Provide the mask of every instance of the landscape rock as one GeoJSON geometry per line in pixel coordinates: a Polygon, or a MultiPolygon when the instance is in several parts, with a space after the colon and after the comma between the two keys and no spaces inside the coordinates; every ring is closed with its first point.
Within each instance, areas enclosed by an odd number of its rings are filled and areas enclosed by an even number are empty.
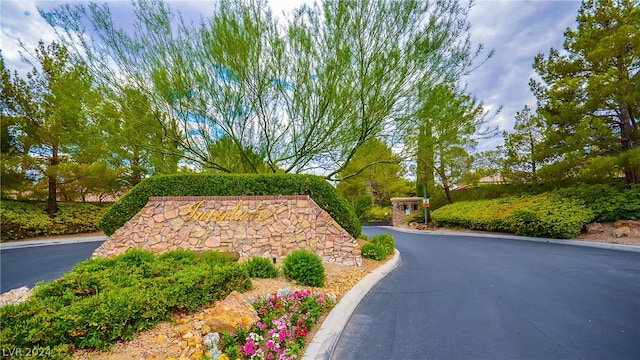
{"type": "Polygon", "coordinates": [[[592,223],[585,225],[586,231],[588,234],[592,234],[603,233],[605,230],[602,224],[598,223],[599,222],[595,222],[593,223],[592,223]]]}
{"type": "Polygon", "coordinates": [[[614,227],[619,228],[624,227],[628,227],[632,229],[640,230],[640,221],[634,220],[618,220],[614,222],[614,227]]]}
{"type": "Polygon", "coordinates": [[[217,303],[213,309],[206,315],[205,322],[212,330],[221,333],[227,331],[233,331],[240,325],[247,327],[252,325],[260,320],[254,307],[249,303],[247,299],[239,293],[234,291],[224,300],[217,303]]]}
{"type": "Polygon", "coordinates": [[[640,231],[634,229],[627,226],[624,226],[614,229],[612,233],[614,237],[618,238],[625,237],[640,237],[640,231]]]}
{"type": "Polygon", "coordinates": [[[28,286],[24,286],[19,288],[14,289],[0,295],[0,307],[9,304],[15,304],[23,302],[27,300],[31,295],[31,291],[28,286]]]}

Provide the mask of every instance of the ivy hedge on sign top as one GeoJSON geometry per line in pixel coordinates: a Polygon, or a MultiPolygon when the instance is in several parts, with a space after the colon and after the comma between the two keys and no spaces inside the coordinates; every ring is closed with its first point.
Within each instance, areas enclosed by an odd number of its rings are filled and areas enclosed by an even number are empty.
{"type": "Polygon", "coordinates": [[[284,195],[308,195],[351,235],[357,238],[361,232],[361,226],[354,211],[342,196],[325,180],[317,176],[292,174],[253,175],[241,174],[180,174],[178,175],[155,176],[144,180],[134,187],[109,209],[100,221],[99,227],[109,236],[122,226],[144,207],[151,196],[240,196],[263,195],[273,196],[284,195]]]}

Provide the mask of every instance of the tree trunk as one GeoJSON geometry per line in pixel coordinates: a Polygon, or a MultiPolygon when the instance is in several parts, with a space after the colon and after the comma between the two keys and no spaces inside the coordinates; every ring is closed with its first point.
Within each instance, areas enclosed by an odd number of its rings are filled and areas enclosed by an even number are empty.
{"type": "MultiPolygon", "coordinates": [[[[626,151],[631,150],[637,146],[636,139],[634,139],[634,134],[635,126],[630,119],[627,124],[625,121],[621,127],[621,138],[622,152],[626,151]]],[[[627,185],[640,184],[640,168],[639,170],[632,160],[631,164],[625,164],[624,169],[626,181],[627,185]]],[[[631,112],[629,115],[632,116],[631,112]]]]}
{"type": "Polygon", "coordinates": [[[47,211],[49,216],[53,218],[57,211],[57,169],[56,167],[59,163],[57,147],[54,146],[50,160],[50,164],[48,178],[48,206],[47,211]]]}
{"type": "Polygon", "coordinates": [[[435,165],[434,161],[433,138],[431,126],[428,122],[420,128],[420,135],[418,143],[418,147],[416,177],[416,196],[423,196],[423,185],[426,184],[427,188],[427,195],[433,194],[435,187],[434,173],[435,165]]]}
{"type": "Polygon", "coordinates": [[[447,198],[448,204],[453,204],[454,200],[451,193],[446,174],[444,170],[442,170],[439,174],[441,179],[443,188],[445,192],[445,194],[447,198]]]}

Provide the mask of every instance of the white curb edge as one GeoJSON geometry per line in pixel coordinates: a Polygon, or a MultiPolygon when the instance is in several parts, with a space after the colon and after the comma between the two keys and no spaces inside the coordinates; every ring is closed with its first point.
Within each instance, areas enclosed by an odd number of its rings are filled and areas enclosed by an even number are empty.
{"type": "Polygon", "coordinates": [[[78,243],[91,242],[103,242],[109,238],[104,235],[89,235],[87,236],[75,237],[63,238],[55,238],[43,240],[28,240],[12,241],[0,243],[0,250],[7,250],[14,249],[35,247],[44,246],[61,245],[78,243]]]}
{"type": "Polygon", "coordinates": [[[410,229],[401,228],[390,226],[381,226],[381,228],[407,233],[417,234],[468,237],[476,237],[513,240],[565,245],[587,247],[640,253],[640,246],[605,243],[603,243],[568,239],[568,240],[545,238],[541,238],[521,236],[506,234],[497,234],[475,233],[448,231],[437,231],[410,229]]]}
{"type": "Polygon", "coordinates": [[[304,360],[327,360],[329,359],[346,324],[355,309],[372,287],[398,266],[401,262],[401,257],[399,252],[396,248],[393,258],[374,270],[355,285],[338,303],[332,310],[324,321],[307,348],[302,358],[304,360]]]}

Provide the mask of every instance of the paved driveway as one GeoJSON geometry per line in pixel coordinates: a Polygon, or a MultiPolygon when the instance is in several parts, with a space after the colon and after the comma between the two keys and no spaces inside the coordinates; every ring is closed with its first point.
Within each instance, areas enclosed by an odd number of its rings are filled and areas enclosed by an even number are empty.
{"type": "Polygon", "coordinates": [[[640,359],[640,253],[514,240],[442,235],[412,234],[377,228],[366,228],[365,233],[392,232],[403,260],[399,267],[374,287],[357,308],[343,332],[331,358],[337,360],[360,359],[613,359],[640,359]]]}
{"type": "Polygon", "coordinates": [[[77,263],[86,259],[90,258],[94,250],[100,245],[102,241],[95,242],[87,242],[48,246],[27,247],[6,249],[0,250],[0,292],[5,292],[15,288],[27,285],[33,287],[38,281],[48,281],[56,279],[74,267],[77,263]]]}

